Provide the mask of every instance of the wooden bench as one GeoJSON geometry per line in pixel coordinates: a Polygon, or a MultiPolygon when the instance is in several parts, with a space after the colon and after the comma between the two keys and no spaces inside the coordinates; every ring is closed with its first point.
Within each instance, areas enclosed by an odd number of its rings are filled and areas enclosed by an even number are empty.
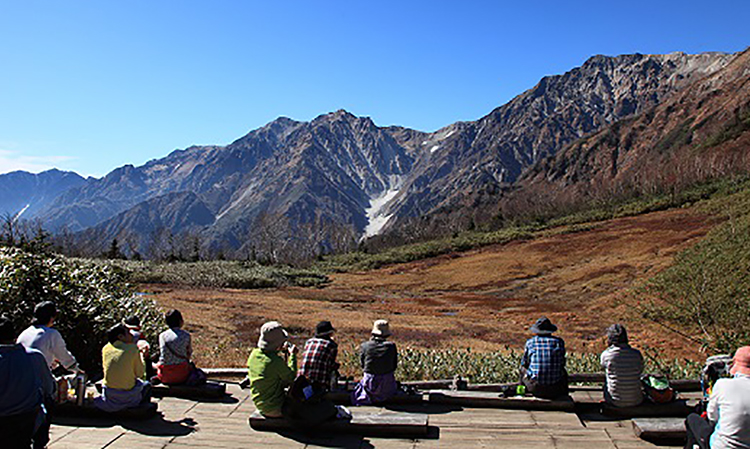
{"type": "Polygon", "coordinates": [[[159,398],[168,397],[172,397],[195,400],[208,399],[218,399],[226,396],[226,387],[224,384],[215,382],[207,382],[206,384],[199,386],[175,385],[158,384],[152,386],[152,395],[159,398]]]}
{"type": "MultiPolygon", "coordinates": [[[[405,394],[403,395],[397,395],[385,402],[374,404],[380,406],[396,405],[415,404],[424,403],[424,395],[420,394],[405,394]]],[[[351,391],[335,391],[326,393],[326,398],[332,401],[333,403],[341,405],[351,405],[351,391]]]]}
{"type": "Polygon", "coordinates": [[[636,418],[632,420],[633,428],[636,436],[644,440],[651,442],[671,442],[684,441],[686,437],[685,419],[681,418],[636,418]]]}
{"type": "Polygon", "coordinates": [[[53,416],[74,417],[99,418],[106,418],[128,420],[145,420],[155,416],[158,410],[158,404],[151,402],[116,412],[106,412],[95,407],[92,401],[87,401],[80,406],[70,402],[59,404],[55,406],[52,414],[53,416]]]}
{"type": "Polygon", "coordinates": [[[574,401],[568,396],[552,400],[538,398],[531,396],[521,396],[505,397],[498,393],[490,392],[470,391],[433,390],[428,393],[428,402],[434,404],[454,405],[468,407],[496,408],[501,409],[515,409],[549,411],[560,411],[573,412],[575,407],[574,401]]]}
{"type": "Polygon", "coordinates": [[[662,404],[646,403],[632,407],[615,407],[607,403],[603,403],[601,409],[602,414],[606,416],[622,418],[670,417],[683,418],[687,417],[695,409],[685,400],[679,400],[668,403],[662,404]]]}
{"type": "MultiPolygon", "coordinates": [[[[315,433],[322,432],[336,434],[343,433],[377,437],[405,437],[409,438],[422,437],[428,435],[428,419],[426,415],[420,415],[400,413],[368,414],[356,414],[350,419],[337,419],[325,422],[315,427],[315,433]]],[[[284,418],[266,418],[257,411],[249,417],[249,424],[253,430],[278,432],[298,430],[284,418]]]]}

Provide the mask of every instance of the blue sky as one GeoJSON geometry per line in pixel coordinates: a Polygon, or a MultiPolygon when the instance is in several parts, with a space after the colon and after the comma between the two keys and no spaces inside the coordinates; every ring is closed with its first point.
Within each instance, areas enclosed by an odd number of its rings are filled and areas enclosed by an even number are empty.
{"type": "Polygon", "coordinates": [[[73,1],[0,1],[0,173],[22,168],[36,172],[52,166],[100,176],[125,163],[140,164],[194,144],[226,144],[281,115],[304,121],[343,107],[357,115],[370,116],[379,125],[400,124],[429,132],[458,120],[475,120],[535,84],[542,76],[566,72],[596,54],[738,51],[750,46],[750,1],[630,1],[626,2],[498,1],[286,1],[73,1]]]}

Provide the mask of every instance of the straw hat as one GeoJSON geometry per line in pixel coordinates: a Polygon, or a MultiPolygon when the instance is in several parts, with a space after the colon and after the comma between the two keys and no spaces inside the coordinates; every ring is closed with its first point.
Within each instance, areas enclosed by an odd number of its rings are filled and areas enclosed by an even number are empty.
{"type": "Polygon", "coordinates": [[[373,328],[371,334],[375,336],[382,337],[387,337],[391,335],[391,332],[389,328],[389,322],[386,320],[376,320],[373,325],[373,328]]]}
{"type": "Polygon", "coordinates": [[[285,331],[280,323],[275,321],[271,321],[262,325],[260,331],[260,335],[257,346],[262,350],[278,350],[288,338],[288,333],[285,331]]]}
{"type": "Polygon", "coordinates": [[[729,373],[733,375],[738,374],[750,375],[750,346],[745,346],[737,349],[737,350],[733,358],[732,366],[729,373]]]}

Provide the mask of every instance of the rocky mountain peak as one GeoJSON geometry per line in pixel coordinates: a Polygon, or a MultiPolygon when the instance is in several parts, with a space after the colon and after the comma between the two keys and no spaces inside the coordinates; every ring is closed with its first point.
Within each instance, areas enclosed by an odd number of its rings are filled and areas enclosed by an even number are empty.
{"type": "Polygon", "coordinates": [[[565,145],[616,121],[652,108],[689,84],[722,69],[736,56],[727,54],[671,55],[651,55],[634,54],[617,56],[596,55],[590,58],[581,66],[559,75],[545,77],[535,86],[475,122],[466,122],[447,138],[439,142],[435,139],[442,130],[432,134],[423,143],[430,150],[422,153],[429,158],[429,164],[418,160],[416,172],[410,175],[396,204],[392,204],[389,209],[398,218],[391,223],[441,211],[456,209],[465,204],[476,204],[478,199],[510,186],[528,167],[559,150],[565,145]]]}
{"type": "Polygon", "coordinates": [[[339,109],[339,110],[320,115],[313,119],[310,123],[313,126],[318,126],[322,125],[325,126],[328,124],[339,123],[354,124],[364,119],[363,117],[359,117],[352,114],[344,109],[339,109]]]}
{"type": "Polygon", "coordinates": [[[124,235],[126,223],[138,223],[140,230],[159,225],[200,232],[207,247],[231,246],[235,249],[251,245],[267,215],[286,217],[290,231],[298,232],[310,223],[332,223],[372,236],[412,218],[457,212],[466,218],[485,209],[476,205],[493,201],[529,167],[572,142],[621,119],[653,108],[696,80],[721,70],[735,55],[715,54],[690,55],[677,53],[668,55],[595,56],[565,74],[545,77],[537,85],[478,120],[451,124],[429,133],[396,126],[380,128],[368,117],[358,117],[343,109],[321,115],[306,123],[282,116],[225,146],[201,146],[177,151],[139,167],[123,166],[100,180],[92,180],[59,196],[40,216],[53,227],[71,223],[80,228],[100,229],[103,235],[124,235]],[[186,224],[174,219],[158,220],[159,210],[169,210],[171,218],[186,214],[197,218],[186,224]]]}

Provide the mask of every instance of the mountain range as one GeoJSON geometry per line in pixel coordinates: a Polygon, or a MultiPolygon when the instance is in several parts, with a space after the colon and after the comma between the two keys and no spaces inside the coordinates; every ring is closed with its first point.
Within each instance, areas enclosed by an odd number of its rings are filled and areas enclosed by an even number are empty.
{"type": "Polygon", "coordinates": [[[744,119],[744,110],[731,111],[722,105],[750,76],[747,52],[736,54],[719,53],[651,55],[595,56],[566,74],[544,77],[537,85],[476,121],[458,122],[430,133],[397,126],[379,127],[369,117],[357,117],[342,109],[305,122],[282,117],[224,146],[192,146],[139,166],[125,165],[98,179],[53,170],[36,175],[19,172],[0,175],[0,189],[8,192],[0,210],[40,219],[49,230],[76,232],[95,250],[102,250],[115,238],[129,242],[132,251],[147,252],[154,232],[167,230],[174,237],[186,233],[200,237],[202,247],[212,251],[253,251],[268,239],[268,224],[274,222],[276,239],[306,238],[324,249],[335,233],[367,237],[406,228],[418,219],[449,213],[470,217],[496,213],[502,198],[513,193],[571,188],[583,193],[593,180],[601,184],[623,179],[638,180],[635,166],[651,167],[660,158],[639,156],[659,150],[664,154],[689,145],[657,145],[669,132],[687,127],[696,141],[744,119]],[[712,111],[707,117],[694,117],[697,107],[712,111]],[[311,222],[328,232],[311,232],[311,222]]]}
{"type": "Polygon", "coordinates": [[[603,196],[634,195],[663,190],[678,190],[682,187],[706,179],[718,178],[745,172],[750,168],[750,53],[749,49],[733,58],[725,67],[691,84],[644,113],[628,117],[574,142],[528,169],[516,183],[515,190],[505,200],[524,198],[524,207],[531,206],[529,200],[544,195],[544,202],[550,202],[555,195],[549,192],[562,192],[570,200],[584,202],[603,196]]]}

